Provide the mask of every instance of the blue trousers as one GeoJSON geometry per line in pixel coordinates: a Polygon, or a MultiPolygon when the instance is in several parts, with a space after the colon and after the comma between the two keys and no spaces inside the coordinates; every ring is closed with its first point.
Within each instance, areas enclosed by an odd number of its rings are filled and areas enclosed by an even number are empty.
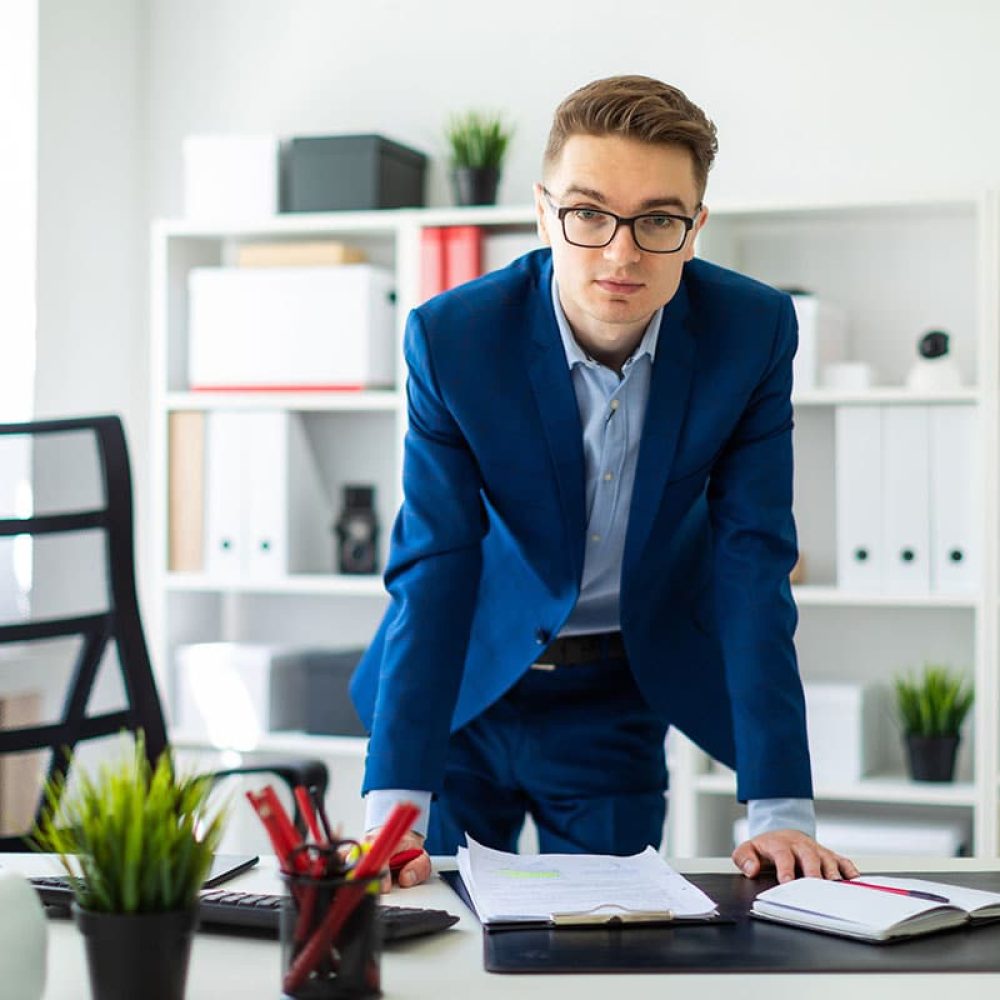
{"type": "Polygon", "coordinates": [[[594,853],[628,855],[661,843],[667,779],[664,751],[665,725],[646,704],[624,659],[607,659],[548,670],[532,669],[499,701],[451,737],[443,792],[432,802],[426,846],[430,854],[453,854],[465,841],[466,832],[483,845],[513,853],[527,813],[534,818],[542,853],[594,853]]]}

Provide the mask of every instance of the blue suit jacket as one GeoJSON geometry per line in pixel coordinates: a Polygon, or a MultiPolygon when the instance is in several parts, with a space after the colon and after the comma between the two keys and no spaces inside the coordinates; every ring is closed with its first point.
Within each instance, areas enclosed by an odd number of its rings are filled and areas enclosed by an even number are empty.
{"type": "MultiPolygon", "coordinates": [[[[364,788],[441,789],[449,733],[483,712],[517,681],[568,617],[579,595],[586,525],[582,433],[574,390],[550,299],[551,254],[541,249],[498,271],[431,300],[410,315],[405,336],[410,416],[404,458],[404,502],[395,524],[385,579],[392,603],[352,682],[352,697],[371,736],[364,788]]],[[[698,259],[686,263],[678,292],[664,309],[641,442],[623,560],[620,601],[623,638],[637,683],[651,705],[717,759],[737,768],[740,799],[812,797],[803,700],[793,643],[797,617],[787,578],[797,556],[792,513],[791,371],[798,334],[790,298],[766,286],[698,259]]]]}

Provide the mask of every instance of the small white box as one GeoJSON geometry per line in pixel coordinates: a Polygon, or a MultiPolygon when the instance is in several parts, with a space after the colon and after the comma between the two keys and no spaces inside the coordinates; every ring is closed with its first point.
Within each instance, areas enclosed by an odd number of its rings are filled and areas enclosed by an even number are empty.
{"type": "Polygon", "coordinates": [[[189,381],[191,389],[351,389],[394,385],[395,284],[391,272],[364,263],[327,267],[287,268],[196,268],[189,273],[189,381]]]}
{"type": "Polygon", "coordinates": [[[308,695],[306,674],[301,660],[281,655],[289,650],[276,646],[228,642],[210,642],[177,647],[174,660],[176,724],[186,737],[205,739],[213,746],[243,750],[252,750],[264,734],[275,730],[304,729],[308,695]]]}
{"type": "Polygon", "coordinates": [[[883,689],[877,686],[852,683],[811,683],[804,685],[809,745],[814,783],[820,795],[823,786],[844,786],[858,781],[881,767],[884,748],[883,739],[888,716],[884,706],[883,689]]]}
{"type": "Polygon", "coordinates": [[[273,135],[193,135],[185,138],[182,144],[185,215],[192,219],[221,220],[250,220],[277,215],[279,208],[279,140],[273,135]]]}
{"type": "Polygon", "coordinates": [[[813,390],[818,386],[820,372],[824,366],[843,360],[847,350],[847,317],[843,310],[815,296],[806,294],[794,294],[792,298],[798,324],[799,339],[797,351],[793,361],[793,391],[813,390]]]}

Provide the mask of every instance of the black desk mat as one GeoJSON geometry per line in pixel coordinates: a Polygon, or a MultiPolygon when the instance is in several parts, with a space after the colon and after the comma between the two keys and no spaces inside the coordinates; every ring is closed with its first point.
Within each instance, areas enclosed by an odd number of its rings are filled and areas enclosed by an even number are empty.
{"type": "MultiPolygon", "coordinates": [[[[735,872],[731,874],[694,874],[686,876],[717,902],[722,916],[731,918],[728,922],[702,925],[609,928],[547,928],[505,929],[484,932],[484,965],[487,971],[506,973],[775,973],[832,972],[843,973],[1000,972],[1000,923],[958,928],[878,946],[750,918],[749,909],[756,894],[776,884],[773,876],[750,880],[735,872]]],[[[1000,872],[893,873],[1000,892],[1000,872]]],[[[446,872],[441,875],[468,905],[465,889],[457,872],[446,872]]]]}

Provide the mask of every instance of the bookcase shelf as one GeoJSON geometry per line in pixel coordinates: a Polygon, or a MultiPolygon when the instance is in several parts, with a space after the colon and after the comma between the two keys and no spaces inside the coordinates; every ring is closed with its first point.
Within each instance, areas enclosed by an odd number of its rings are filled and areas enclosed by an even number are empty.
{"type": "MultiPolygon", "coordinates": [[[[802,286],[848,309],[853,359],[872,364],[878,384],[859,392],[817,388],[795,392],[796,515],[807,581],[793,590],[801,614],[797,645],[804,680],[890,682],[893,675],[928,658],[953,660],[977,686],[975,717],[965,736],[963,782],[938,787],[910,782],[901,773],[874,776],[859,782],[818,789],[817,810],[846,805],[876,818],[883,806],[971,812],[973,852],[982,857],[999,857],[1000,724],[1000,513],[1000,214],[997,194],[989,193],[886,203],[713,203],[709,223],[699,238],[698,255],[780,287],[802,286]],[[983,549],[977,585],[967,593],[859,593],[835,586],[834,426],[838,407],[970,406],[976,410],[983,549]],[[949,329],[964,385],[948,392],[911,392],[903,384],[918,338],[928,327],[949,329]],[[930,256],[924,250],[929,232],[949,253],[930,256]]],[[[402,336],[406,315],[420,300],[421,229],[465,225],[482,227],[486,267],[499,267],[536,243],[534,207],[529,205],[284,215],[241,223],[165,220],[152,229],[152,522],[155,528],[149,631],[163,691],[171,692],[170,662],[179,643],[217,640],[268,641],[273,628],[288,636],[357,642],[371,636],[385,596],[381,578],[295,573],[265,582],[215,580],[203,573],[171,573],[167,566],[167,423],[178,411],[277,410],[300,414],[330,482],[368,476],[386,495],[380,513],[383,543],[399,500],[406,417],[402,336]],[[240,244],[253,240],[296,241],[328,238],[355,242],[397,277],[397,383],[392,389],[351,393],[208,393],[188,391],[186,383],[186,274],[191,268],[227,264],[240,244]]],[[[731,776],[706,771],[705,755],[678,734],[672,734],[668,852],[677,857],[729,853],[736,786],[731,776]]],[[[262,739],[260,749],[313,753],[360,762],[365,741],[282,733],[262,739]]]]}

